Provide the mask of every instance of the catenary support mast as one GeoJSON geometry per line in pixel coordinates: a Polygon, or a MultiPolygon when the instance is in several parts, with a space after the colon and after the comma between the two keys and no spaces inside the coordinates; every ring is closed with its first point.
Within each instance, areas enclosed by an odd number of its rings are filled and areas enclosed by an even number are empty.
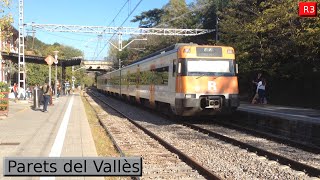
{"type": "Polygon", "coordinates": [[[25,82],[26,83],[25,79],[26,75],[25,68],[25,63],[24,44],[24,0],[19,0],[19,35],[18,44],[19,42],[18,51],[18,86],[24,88],[25,90],[26,86],[25,82]]]}

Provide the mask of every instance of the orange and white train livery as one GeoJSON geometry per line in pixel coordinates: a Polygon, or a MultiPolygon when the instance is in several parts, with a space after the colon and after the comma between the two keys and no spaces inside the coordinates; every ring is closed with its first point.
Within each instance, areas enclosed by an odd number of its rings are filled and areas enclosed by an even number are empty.
{"type": "Polygon", "coordinates": [[[132,64],[122,68],[97,77],[97,88],[102,92],[113,95],[154,108],[164,110],[168,109],[177,115],[185,116],[206,115],[213,115],[218,113],[233,112],[239,105],[238,91],[237,66],[233,47],[190,44],[176,44],[139,60],[132,64]]]}

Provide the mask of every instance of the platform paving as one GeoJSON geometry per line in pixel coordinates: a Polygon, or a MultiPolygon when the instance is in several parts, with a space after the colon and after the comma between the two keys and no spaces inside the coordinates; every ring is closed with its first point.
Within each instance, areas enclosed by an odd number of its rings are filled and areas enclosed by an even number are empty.
{"type": "MultiPolygon", "coordinates": [[[[16,103],[10,102],[9,111],[9,115],[6,119],[0,120],[0,157],[1,161],[0,166],[0,178],[5,180],[14,179],[20,180],[29,179],[41,179],[38,177],[3,177],[3,157],[48,157],[52,150],[54,143],[62,121],[65,117],[66,110],[71,100],[73,99],[73,103],[71,107],[71,111],[60,156],[63,157],[97,157],[97,154],[89,125],[81,98],[79,94],[60,97],[59,99],[54,101],[54,105],[48,107],[48,113],[41,112],[40,110],[36,111],[31,108],[32,104],[27,101],[21,101],[16,103]]],[[[103,179],[103,177],[59,177],[58,179],[103,179]]]]}
{"type": "Polygon", "coordinates": [[[246,103],[242,101],[240,107],[238,107],[238,111],[244,112],[253,113],[265,116],[275,117],[276,118],[280,118],[288,120],[301,121],[307,122],[315,124],[320,124],[320,110],[310,109],[306,108],[292,107],[284,106],[272,105],[266,104],[268,105],[252,104],[246,103]]]}

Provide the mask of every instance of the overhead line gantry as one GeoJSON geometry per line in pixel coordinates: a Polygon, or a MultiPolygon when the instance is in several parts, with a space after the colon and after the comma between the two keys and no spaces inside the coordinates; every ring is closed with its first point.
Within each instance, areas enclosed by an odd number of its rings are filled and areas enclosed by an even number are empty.
{"type": "Polygon", "coordinates": [[[46,31],[55,32],[67,32],[86,33],[107,34],[140,35],[149,35],[182,36],[194,36],[209,33],[214,31],[214,29],[185,29],[163,28],[145,28],[123,27],[117,27],[95,26],[90,26],[70,25],[48,24],[41,24],[27,23],[26,25],[32,26],[35,29],[41,29],[46,31]]]}
{"type": "Polygon", "coordinates": [[[101,35],[106,34],[118,34],[118,47],[113,44],[110,41],[108,42],[120,51],[121,51],[127,46],[135,40],[147,40],[145,39],[135,39],[130,42],[125,46],[122,45],[122,35],[150,35],[173,36],[194,36],[209,33],[214,31],[214,29],[185,29],[163,28],[145,28],[123,27],[119,27],[97,26],[89,26],[71,25],[49,24],[43,24],[27,23],[26,26],[31,26],[33,30],[39,29],[51,32],[62,32],[85,33],[92,33],[101,35]]]}

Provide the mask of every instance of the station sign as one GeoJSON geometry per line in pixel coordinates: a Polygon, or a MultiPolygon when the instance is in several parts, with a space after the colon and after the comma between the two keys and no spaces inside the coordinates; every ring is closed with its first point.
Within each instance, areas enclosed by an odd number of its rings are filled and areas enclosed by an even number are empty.
{"type": "Polygon", "coordinates": [[[54,58],[50,55],[46,57],[45,60],[46,61],[48,65],[52,65],[54,61],[54,58]]]}

